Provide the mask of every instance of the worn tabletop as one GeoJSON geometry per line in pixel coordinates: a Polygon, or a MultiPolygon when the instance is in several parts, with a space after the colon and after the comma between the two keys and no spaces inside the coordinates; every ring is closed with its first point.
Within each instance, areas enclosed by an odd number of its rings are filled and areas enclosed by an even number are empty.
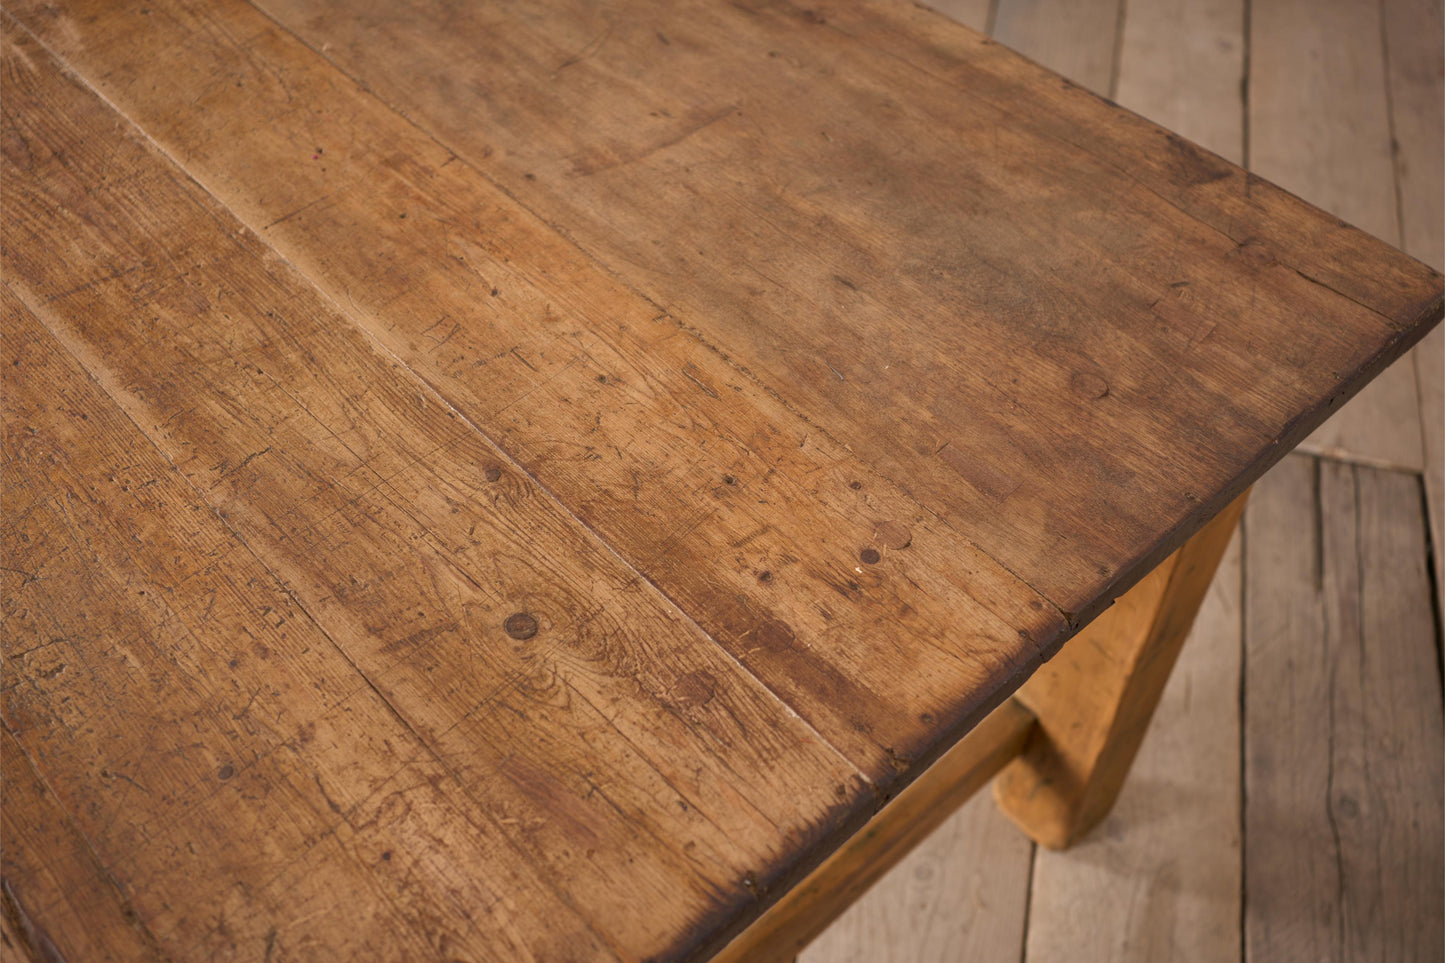
{"type": "Polygon", "coordinates": [[[17,0],[3,19],[4,906],[10,928],[67,959],[672,959],[715,951],[1022,682],[1077,629],[1150,570],[1441,317],[1441,276],[1381,242],[922,7],[890,2],[430,2],[17,0]]]}

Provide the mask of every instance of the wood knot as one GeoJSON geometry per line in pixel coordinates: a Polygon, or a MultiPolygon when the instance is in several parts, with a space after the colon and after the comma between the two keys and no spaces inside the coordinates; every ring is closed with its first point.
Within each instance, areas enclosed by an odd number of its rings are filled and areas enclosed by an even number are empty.
{"type": "Polygon", "coordinates": [[[877,564],[881,559],[881,555],[877,549],[870,547],[862,549],[859,556],[862,562],[870,565],[877,564]]]}
{"type": "Polygon", "coordinates": [[[487,482],[497,482],[501,477],[502,473],[500,468],[495,465],[489,465],[484,470],[484,477],[487,482]]]}
{"type": "Polygon", "coordinates": [[[753,631],[753,636],[756,642],[760,647],[775,651],[787,649],[793,647],[796,639],[795,633],[787,623],[776,619],[768,619],[757,626],[753,631]]]}
{"type": "Polygon", "coordinates": [[[707,704],[715,696],[717,687],[716,678],[707,670],[695,670],[680,677],[672,688],[671,695],[674,702],[683,709],[707,704]]]}
{"type": "Polygon", "coordinates": [[[911,542],[911,530],[907,525],[893,520],[879,522],[875,527],[874,539],[886,548],[892,550],[900,550],[906,548],[911,542]]]}
{"type": "Polygon", "coordinates": [[[503,625],[504,629],[509,636],[516,640],[526,640],[536,636],[539,627],[537,619],[531,614],[523,612],[517,612],[507,617],[503,625]]]}
{"type": "Polygon", "coordinates": [[[1109,394],[1110,387],[1107,381],[1097,375],[1086,372],[1077,372],[1072,375],[1070,382],[1071,388],[1075,394],[1086,399],[1097,400],[1104,398],[1109,394]]]}

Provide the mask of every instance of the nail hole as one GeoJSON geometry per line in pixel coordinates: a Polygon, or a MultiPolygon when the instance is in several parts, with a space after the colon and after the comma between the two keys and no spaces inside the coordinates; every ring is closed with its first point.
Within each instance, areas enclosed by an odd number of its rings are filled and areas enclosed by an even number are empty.
{"type": "Polygon", "coordinates": [[[504,629],[511,638],[518,640],[527,640],[536,635],[538,630],[538,623],[535,617],[528,613],[519,612],[508,616],[504,623],[504,629]]]}

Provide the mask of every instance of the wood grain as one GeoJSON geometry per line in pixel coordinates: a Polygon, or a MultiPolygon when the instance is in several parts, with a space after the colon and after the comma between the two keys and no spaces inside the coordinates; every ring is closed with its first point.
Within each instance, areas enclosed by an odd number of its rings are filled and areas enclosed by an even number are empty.
{"type": "Polygon", "coordinates": [[[1437,594],[1437,611],[1445,613],[1445,331],[1437,327],[1412,352],[1420,401],[1420,415],[1425,462],[1423,476],[1434,565],[1434,587],[1437,594]]]}
{"type": "MultiPolygon", "coordinates": [[[[401,765],[378,741],[434,770],[400,782],[418,785],[415,817],[433,836],[437,868],[489,888],[533,872],[541,876],[498,932],[448,931],[466,917],[435,912],[453,900],[499,903],[498,894],[444,896],[417,885],[374,921],[390,933],[380,955],[429,953],[454,940],[483,955],[666,957],[704,949],[757,910],[758,893],[798,871],[855,817],[870,811],[872,794],[854,769],[595,539],[449,407],[351,324],[104,106],[61,75],[34,43],[10,29],[6,79],[7,275],[53,338],[37,355],[73,355],[281,583],[295,604],[272,607],[276,627],[312,619],[352,668],[348,680],[320,686],[338,701],[350,692],[374,693],[426,750],[409,749],[382,724],[356,720],[363,746],[348,751],[323,743],[329,765],[386,767],[384,783],[401,765]],[[442,787],[455,785],[462,818],[482,826],[469,846],[448,839],[442,787]]],[[[135,808],[132,791],[92,808],[109,833],[104,850],[151,902],[139,910],[172,952],[207,953],[203,933],[185,927],[225,907],[224,890],[206,892],[146,844],[167,823],[179,774],[140,768],[122,770],[157,807],[135,808]],[[183,890],[158,905],[168,873],[183,890]]],[[[295,913],[330,912],[346,864],[324,832],[305,863],[272,861],[303,842],[258,823],[243,835],[251,863],[213,874],[215,887],[301,886],[302,870],[314,879],[288,898],[295,913]]],[[[280,793],[285,777],[246,769],[261,747],[244,740],[216,759],[209,779],[280,793]]],[[[406,802],[375,790],[356,798],[322,772],[315,790],[361,828],[382,817],[372,807],[406,802]]],[[[58,592],[26,610],[53,619],[68,599],[87,599],[82,619],[105,600],[130,594],[109,586],[65,592],[49,575],[35,584],[58,592]]],[[[323,931],[310,923],[300,937],[337,954],[380,940],[377,930],[323,931]]],[[[134,738],[155,740],[179,705],[166,701],[129,710],[134,738]]],[[[102,791],[106,779],[77,759],[53,762],[73,793],[102,791]]],[[[229,793],[196,812],[196,834],[228,831],[229,793]]],[[[66,649],[47,646],[27,677],[48,680],[66,649]]],[[[251,948],[268,939],[268,911],[244,912],[251,948]]],[[[113,687],[99,680],[65,690],[103,707],[113,687]]],[[[34,697],[9,712],[43,714],[60,707],[34,697]]],[[[199,608],[207,598],[190,582],[176,604],[199,608]]],[[[225,926],[210,930],[211,949],[241,935],[225,926]]],[[[181,727],[207,733],[218,724],[203,717],[181,727]]],[[[35,393],[64,379],[27,378],[35,393]]]]}
{"type": "Polygon", "coordinates": [[[116,961],[162,959],[151,935],[141,926],[68,815],[40,779],[9,730],[0,730],[0,769],[4,775],[4,805],[0,812],[0,832],[3,836],[3,858],[0,862],[0,908],[4,917],[5,959],[116,961]]]}
{"type": "Polygon", "coordinates": [[[263,7],[570,237],[591,255],[693,328],[1060,607],[1084,621],[1155,565],[1380,366],[1425,332],[1417,319],[1439,313],[1439,277],[1195,147],[1115,108],[929,11],[887,1],[827,7],[632,3],[624,20],[585,3],[507,4],[440,17],[433,6],[270,0],[263,7]],[[1306,343],[1296,336],[1300,316],[1334,318],[1306,343]],[[1372,361],[1381,341],[1399,342],[1372,361]]]}
{"type": "Polygon", "coordinates": [[[1245,926],[1247,959],[1432,959],[1445,939],[1439,907],[1445,899],[1445,833],[1442,829],[1442,704],[1417,476],[1294,456],[1258,484],[1246,517],[1246,622],[1245,753],[1246,801],[1245,926]]]}
{"type": "MultiPolygon", "coordinates": [[[[171,958],[277,955],[343,959],[358,953],[426,954],[445,944],[479,953],[608,955],[595,936],[528,865],[516,860],[505,828],[456,804],[461,787],[221,519],[6,288],[3,343],[6,369],[28,372],[8,388],[5,409],[5,725],[48,783],[48,792],[10,756],[6,817],[24,830],[7,838],[6,886],[29,920],[79,956],[84,938],[133,956],[138,925],[171,958]],[[85,900],[89,928],[71,933],[41,866],[67,875],[54,886],[85,900]],[[54,840],[66,817],[75,825],[64,846],[93,853],[101,868],[55,858],[54,840]],[[518,922],[540,908],[552,920],[551,939],[520,940],[518,922]],[[486,909],[463,926],[436,909],[461,905],[486,909]],[[488,878],[457,876],[454,862],[495,868],[488,878]],[[104,900],[112,886],[133,905],[134,920],[104,900]],[[34,831],[56,825],[37,852],[34,831]]],[[[7,73],[7,112],[25,88],[7,73]]],[[[7,167],[8,197],[16,204],[25,189],[7,167]]]]}
{"type": "Polygon", "coordinates": [[[1119,103],[1236,164],[1243,162],[1244,121],[1241,88],[1244,78],[1244,0],[1154,0],[1131,7],[1122,30],[1115,98],[1119,103]]]}
{"type": "Polygon", "coordinates": [[[41,45],[7,20],[5,272],[29,307],[12,310],[50,374],[25,408],[51,435],[24,450],[77,459],[67,473],[34,481],[34,541],[72,554],[15,554],[32,613],[64,622],[67,646],[30,652],[15,711],[60,713],[14,727],[38,775],[160,945],[201,955],[681,956],[715,947],[959,737],[1067,634],[1140,576],[1440,314],[1440,278],[1283,194],[922,9],[896,5],[612,8],[497,6],[488,10],[268,8],[316,50],[244,4],[22,2],[18,15],[80,75],[65,82],[41,45]],[[102,497],[125,505],[133,452],[167,497],[140,532],[161,542],[166,518],[203,519],[154,549],[126,542],[125,515],[102,508],[89,468],[116,465],[102,497]],[[76,749],[48,658],[78,657],[116,637],[127,644],[79,687],[95,719],[76,749]],[[286,668],[219,668],[243,628],[286,668]],[[368,714],[303,740],[308,722],[355,698],[368,714]],[[137,732],[135,719],[207,737],[192,746],[137,732]],[[380,908],[361,924],[346,924],[333,894],[380,908]],[[1323,325],[1319,340],[1295,338],[1301,314],[1323,325]],[[227,550],[189,558],[191,537],[227,550]],[[150,695],[183,675],[175,700],[150,695]]]}
{"type": "MultiPolygon", "coordinates": [[[[164,3],[151,6],[149,16],[98,3],[88,24],[96,41],[67,51],[148,132],[382,345],[417,373],[745,666],[884,789],[909,777],[977,721],[1064,636],[1065,618],[1019,580],[667,315],[610,278],[465,164],[362,92],[249,6],[164,3]],[[287,110],[295,91],[306,91],[307,112],[287,110]]],[[[35,21],[59,44],[74,20],[41,17],[35,21]]]]}
{"type": "Polygon", "coordinates": [[[1382,0],[1381,9],[1391,132],[1398,189],[1401,249],[1439,270],[1445,263],[1445,123],[1441,123],[1445,107],[1445,13],[1440,0],[1382,0]]]}

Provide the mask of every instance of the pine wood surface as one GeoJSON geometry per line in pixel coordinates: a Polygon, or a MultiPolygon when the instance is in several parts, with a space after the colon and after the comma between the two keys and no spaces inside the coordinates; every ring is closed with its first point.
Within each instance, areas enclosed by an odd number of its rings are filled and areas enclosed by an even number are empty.
{"type": "MultiPolygon", "coordinates": [[[[117,74],[102,92],[145,97],[159,142],[242,216],[278,253],[310,274],[319,288],[617,552],[861,768],[880,790],[946,746],[1002,697],[999,688],[1057,645],[1067,625],[1061,612],[878,473],[635,294],[588,267],[584,258],[429,138],[360,92],[251,7],[231,5],[165,18],[153,7],[158,27],[141,34],[165,54],[170,87],[133,83],[117,74]],[[224,109],[201,98],[189,114],[174,108],[221,63],[232,66],[238,79],[210,86],[228,100],[224,109]],[[296,88],[309,90],[307,114],[279,110],[296,88]],[[344,179],[317,204],[298,200],[335,178],[333,164],[344,179]],[[190,118],[196,143],[171,142],[166,132],[190,118]],[[400,264],[396,251],[418,249],[423,255],[400,264]],[[270,136],[236,136],[229,123],[270,136]],[[893,671],[900,658],[915,667],[916,675],[893,671]],[[355,245],[358,231],[385,242],[355,245]],[[480,306],[485,323],[463,324],[480,306]]],[[[135,42],[86,47],[87,56],[135,57],[135,42]]]]}
{"type": "MultiPolygon", "coordinates": [[[[1114,809],[1099,829],[1063,853],[1040,849],[1031,869],[1029,930],[1020,944],[1033,963],[1100,961],[1152,963],[1159,960],[1212,962],[1236,957],[1240,940],[1241,854],[1238,703],[1242,574],[1237,537],[1221,564],[1114,809]]],[[[1117,101],[1237,163],[1244,159],[1242,88],[1245,72],[1245,15],[1240,0],[1171,0],[1130,5],[1119,42],[1116,93],[1117,101]]]]}
{"type": "Polygon", "coordinates": [[[36,786],[6,837],[8,926],[65,920],[69,873],[111,924],[85,938],[185,955],[344,956],[361,948],[515,958],[684,956],[718,946],[971,726],[1071,631],[1146,571],[1439,316],[1439,275],[923,10],[883,5],[817,10],[649,9],[606,35],[578,9],[496,23],[437,21],[400,10],[417,33],[380,31],[380,16],[160,2],[142,9],[21,2],[5,25],[5,342],[36,383],[6,398],[6,495],[26,527],[6,525],[5,722],[36,786]],[[1003,132],[1007,161],[958,184],[959,146],[1003,132]],[[1320,340],[1275,349],[1301,304],[1333,326],[1320,340]],[[1096,193],[1030,198],[1040,169],[1096,193]],[[497,42],[495,62],[447,47],[468,34],[497,42]],[[1191,275],[1149,243],[1187,245],[1191,275]],[[578,115],[597,119],[605,136],[576,144],[578,115]],[[377,909],[360,922],[340,911],[347,896],[377,909]],[[107,660],[89,656],[117,636],[128,643],[107,660]],[[1087,340],[1059,319],[1098,322],[1087,340]],[[75,852],[52,868],[35,852],[75,852]]]}

